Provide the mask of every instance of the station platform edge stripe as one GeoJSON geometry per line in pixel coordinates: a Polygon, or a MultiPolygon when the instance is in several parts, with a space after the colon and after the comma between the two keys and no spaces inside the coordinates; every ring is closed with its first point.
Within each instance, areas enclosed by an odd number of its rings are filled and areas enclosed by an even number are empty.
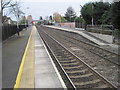
{"type": "Polygon", "coordinates": [[[32,34],[32,29],[27,43],[25,51],[23,55],[21,63],[19,69],[17,76],[15,85],[14,86],[14,90],[16,90],[19,86],[19,85],[21,78],[22,73],[25,60],[28,49],[28,45],[29,46],[32,34]]]}

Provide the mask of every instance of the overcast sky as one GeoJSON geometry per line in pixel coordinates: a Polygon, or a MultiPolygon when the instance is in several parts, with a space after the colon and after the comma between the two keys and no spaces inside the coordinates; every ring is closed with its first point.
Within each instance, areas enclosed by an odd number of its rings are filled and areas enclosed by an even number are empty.
{"type": "Polygon", "coordinates": [[[54,12],[57,12],[61,14],[62,15],[64,15],[66,11],[69,6],[72,6],[78,17],[80,14],[80,9],[81,9],[80,5],[82,5],[82,7],[85,3],[93,1],[94,0],[26,0],[22,3],[23,7],[25,13],[26,11],[26,17],[29,13],[30,14],[33,16],[33,19],[39,19],[39,16],[43,16],[44,17],[48,16],[53,15],[54,12]],[[29,7],[29,9],[26,8],[29,7]]]}
{"type": "Polygon", "coordinates": [[[57,12],[61,14],[62,15],[64,15],[66,11],[69,6],[72,6],[74,10],[75,11],[77,16],[81,15],[80,14],[80,9],[81,9],[80,5],[82,5],[82,6],[86,3],[96,1],[101,1],[99,0],[19,0],[21,1],[22,11],[26,13],[26,16],[31,15],[32,15],[33,19],[35,20],[39,19],[39,16],[42,16],[43,18],[47,16],[53,15],[54,12],[57,12]]]}

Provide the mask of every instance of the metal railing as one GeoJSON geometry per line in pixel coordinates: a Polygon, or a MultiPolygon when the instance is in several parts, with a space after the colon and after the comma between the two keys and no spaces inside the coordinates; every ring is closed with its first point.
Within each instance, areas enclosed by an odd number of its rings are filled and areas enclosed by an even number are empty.
{"type": "Polygon", "coordinates": [[[83,22],[75,21],[75,28],[85,28],[85,25],[83,24],[81,23],[83,22]]]}
{"type": "Polygon", "coordinates": [[[112,35],[113,33],[113,29],[114,31],[113,25],[97,25],[91,26],[93,25],[87,25],[87,26],[86,30],[92,32],[96,33],[105,34],[112,35]]]}

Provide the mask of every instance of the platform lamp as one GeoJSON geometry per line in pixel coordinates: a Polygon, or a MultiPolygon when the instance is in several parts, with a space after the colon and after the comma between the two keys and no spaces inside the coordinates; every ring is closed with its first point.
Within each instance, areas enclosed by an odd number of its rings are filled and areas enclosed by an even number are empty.
{"type": "Polygon", "coordinates": [[[91,23],[92,21],[92,26],[94,26],[94,21],[93,14],[94,8],[94,4],[92,2],[92,19],[91,23]]]}
{"type": "MultiPolygon", "coordinates": [[[[25,28],[27,24],[27,16],[25,14],[25,28]]],[[[30,8],[28,7],[25,9],[28,10],[30,8]]]]}

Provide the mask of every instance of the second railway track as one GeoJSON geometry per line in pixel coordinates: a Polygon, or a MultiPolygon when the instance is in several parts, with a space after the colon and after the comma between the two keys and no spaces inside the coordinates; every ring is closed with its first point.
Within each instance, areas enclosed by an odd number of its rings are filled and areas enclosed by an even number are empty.
{"type": "Polygon", "coordinates": [[[76,44],[76,45],[81,47],[99,56],[119,66],[120,66],[119,60],[120,56],[119,53],[112,52],[108,50],[106,50],[92,42],[88,40],[81,36],[80,38],[80,35],[73,33],[65,31],[58,30],[52,29],[45,27],[43,28],[47,29],[51,29],[47,32],[50,34],[54,34],[55,37],[63,38],[67,40],[69,40],[69,42],[76,44]],[[59,33],[59,35],[55,36],[57,35],[54,33],[59,33]],[[49,32],[50,31],[52,32],[49,32]],[[74,41],[76,42],[73,42],[74,41]]]}
{"type": "Polygon", "coordinates": [[[48,47],[51,51],[54,56],[58,61],[58,62],[69,80],[74,89],[85,88],[114,88],[112,89],[118,88],[112,84],[106,79],[92,68],[82,60],[74,54],[61,44],[55,39],[54,38],[43,31],[41,30],[39,30],[39,32],[42,38],[48,47]]]}

